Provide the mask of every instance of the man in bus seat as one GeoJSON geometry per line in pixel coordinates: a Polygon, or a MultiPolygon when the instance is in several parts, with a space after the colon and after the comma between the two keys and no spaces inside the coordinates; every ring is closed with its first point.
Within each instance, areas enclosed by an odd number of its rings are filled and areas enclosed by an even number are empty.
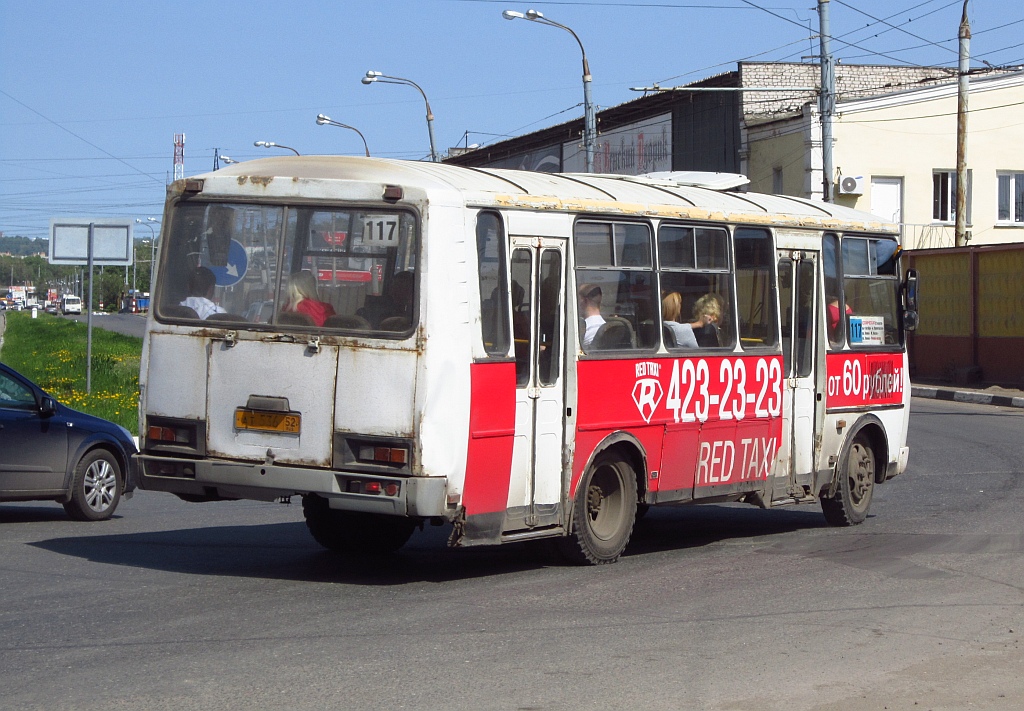
{"type": "Polygon", "coordinates": [[[585,324],[582,339],[582,344],[585,349],[591,345],[598,331],[605,323],[605,319],[601,313],[602,291],[600,286],[590,283],[585,283],[578,288],[580,316],[585,324]]]}
{"type": "Polygon", "coordinates": [[[188,277],[188,297],[179,304],[191,308],[198,314],[199,318],[204,319],[215,313],[225,313],[224,309],[212,301],[216,285],[216,278],[211,270],[200,265],[188,277]]]}
{"type": "Polygon", "coordinates": [[[379,297],[368,298],[364,305],[356,313],[367,320],[376,328],[386,319],[397,317],[403,317],[407,323],[412,323],[412,310],[414,291],[414,273],[410,271],[403,271],[394,275],[385,293],[379,297]]]}

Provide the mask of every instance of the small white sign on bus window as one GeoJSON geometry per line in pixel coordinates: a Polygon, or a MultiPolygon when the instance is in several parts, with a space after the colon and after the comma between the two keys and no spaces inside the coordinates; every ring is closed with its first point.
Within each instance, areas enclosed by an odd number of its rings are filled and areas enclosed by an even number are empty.
{"type": "Polygon", "coordinates": [[[365,216],[363,220],[363,244],[387,247],[396,247],[400,244],[399,215],[374,214],[365,216]]]}
{"type": "Polygon", "coordinates": [[[884,345],[884,316],[850,316],[850,343],[857,345],[884,345]]]}

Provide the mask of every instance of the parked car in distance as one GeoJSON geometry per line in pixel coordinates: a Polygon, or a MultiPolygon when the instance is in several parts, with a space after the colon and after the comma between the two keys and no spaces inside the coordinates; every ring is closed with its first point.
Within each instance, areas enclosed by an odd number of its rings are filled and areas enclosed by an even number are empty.
{"type": "Polygon", "coordinates": [[[11,501],[52,500],[61,503],[70,517],[77,520],[94,521],[110,519],[122,497],[129,499],[136,486],[134,455],[138,451],[131,434],[123,427],[103,419],[74,410],[62,404],[29,380],[0,362],[0,502],[11,501]]]}
{"type": "Polygon", "coordinates": [[[57,315],[59,310],[55,303],[45,305],[45,312],[50,314],[57,315]]]}

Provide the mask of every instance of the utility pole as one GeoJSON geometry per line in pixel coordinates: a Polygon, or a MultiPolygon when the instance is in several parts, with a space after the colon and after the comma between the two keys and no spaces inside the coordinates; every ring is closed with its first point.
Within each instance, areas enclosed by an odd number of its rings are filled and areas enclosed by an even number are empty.
{"type": "Polygon", "coordinates": [[[822,134],[823,186],[823,200],[828,203],[833,201],[834,169],[833,164],[833,116],[835,109],[835,78],[834,61],[831,54],[830,39],[829,0],[818,0],[819,26],[821,87],[819,97],[819,106],[822,134]]]}
{"type": "Polygon", "coordinates": [[[962,17],[958,32],[959,42],[959,82],[958,93],[956,161],[955,244],[958,247],[966,246],[968,241],[966,229],[967,215],[966,200],[967,182],[966,151],[970,53],[969,48],[971,34],[967,11],[968,0],[964,0],[962,17]]]}

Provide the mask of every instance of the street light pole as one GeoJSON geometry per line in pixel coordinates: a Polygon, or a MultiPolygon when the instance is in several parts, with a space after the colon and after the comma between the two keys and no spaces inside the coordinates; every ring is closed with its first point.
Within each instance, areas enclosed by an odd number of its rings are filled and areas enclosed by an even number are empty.
{"type": "Polygon", "coordinates": [[[502,15],[505,20],[524,19],[561,29],[571,34],[578,44],[582,54],[584,101],[584,129],[583,134],[586,162],[586,172],[594,173],[594,157],[597,135],[595,111],[591,95],[591,88],[592,78],[586,53],[580,38],[572,29],[567,26],[546,18],[541,12],[531,9],[525,13],[509,10],[503,11],[502,15]]]}
{"type": "Polygon", "coordinates": [[[329,125],[343,128],[351,130],[357,133],[360,137],[364,145],[365,156],[370,158],[370,154],[366,140],[364,136],[359,130],[352,126],[335,121],[321,113],[317,115],[316,122],[319,125],[329,125]]]}
{"type": "Polygon", "coordinates": [[[280,144],[270,141],[261,141],[259,140],[254,142],[254,146],[259,147],[271,148],[275,147],[291,151],[297,156],[301,155],[297,150],[291,147],[280,144]]]}
{"type": "Polygon", "coordinates": [[[379,82],[383,83],[400,84],[414,87],[418,90],[424,100],[426,108],[426,116],[430,146],[431,162],[438,162],[439,160],[435,145],[433,122],[434,118],[429,102],[425,93],[421,87],[411,80],[403,78],[386,75],[373,70],[368,70],[365,75],[361,80],[364,85],[368,85],[379,82]]]}

